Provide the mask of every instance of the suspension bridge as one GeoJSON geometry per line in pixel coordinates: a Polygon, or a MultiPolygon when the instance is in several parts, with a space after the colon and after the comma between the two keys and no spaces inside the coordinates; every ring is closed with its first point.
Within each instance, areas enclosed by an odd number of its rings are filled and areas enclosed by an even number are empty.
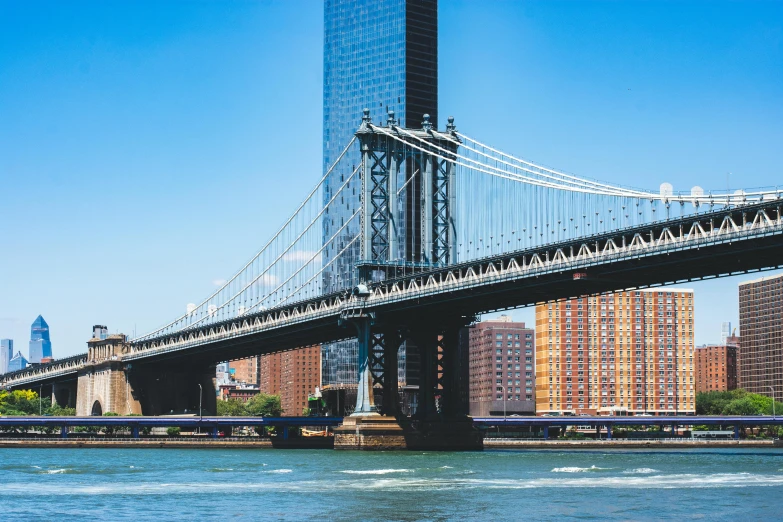
{"type": "Polygon", "coordinates": [[[397,416],[397,350],[406,339],[415,341],[421,356],[418,418],[464,418],[465,405],[460,403],[455,355],[457,331],[482,313],[603,292],[645,287],[780,268],[783,250],[782,190],[776,187],[714,192],[695,187],[686,193],[675,193],[669,183],[649,191],[580,177],[510,155],[458,131],[451,117],[444,131],[433,129],[426,114],[421,130],[401,128],[390,111],[385,125],[375,125],[366,109],[354,138],[271,239],[220,288],[186,312],[153,331],[129,340],[122,336],[90,341],[87,354],[0,376],[0,384],[8,388],[52,384],[56,401],[61,383],[79,381],[78,392],[69,392],[80,413],[126,409],[128,413],[158,414],[195,407],[200,399],[195,385],[212,386],[215,362],[349,339],[358,340],[356,417],[397,416]],[[373,387],[383,388],[382,408],[375,406],[373,387]]]}

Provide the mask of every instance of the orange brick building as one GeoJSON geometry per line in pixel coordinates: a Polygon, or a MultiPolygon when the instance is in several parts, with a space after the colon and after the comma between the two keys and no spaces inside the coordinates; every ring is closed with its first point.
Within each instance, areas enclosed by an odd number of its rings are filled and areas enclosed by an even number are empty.
{"type": "Polygon", "coordinates": [[[693,321],[693,290],[651,289],[621,292],[545,304],[536,306],[536,413],[569,412],[592,414],[617,410],[633,413],[671,414],[695,412],[693,321]]]}
{"type": "Polygon", "coordinates": [[[233,376],[235,382],[253,385],[259,385],[260,379],[260,356],[254,356],[248,358],[235,360],[229,362],[229,371],[234,370],[233,376]]]}
{"type": "Polygon", "coordinates": [[[260,389],[261,393],[276,394],[281,395],[281,405],[286,416],[300,416],[307,405],[308,396],[321,386],[321,346],[313,346],[285,352],[261,356],[260,361],[260,389]]]}

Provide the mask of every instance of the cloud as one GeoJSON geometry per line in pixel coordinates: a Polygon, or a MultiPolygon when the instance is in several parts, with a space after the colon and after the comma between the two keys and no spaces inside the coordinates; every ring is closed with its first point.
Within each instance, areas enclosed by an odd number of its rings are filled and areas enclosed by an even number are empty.
{"type": "Polygon", "coordinates": [[[279,278],[272,274],[263,274],[254,284],[259,287],[264,287],[277,285],[279,282],[279,278]]]}
{"type": "Polygon", "coordinates": [[[312,259],[314,263],[319,261],[321,256],[317,251],[300,250],[294,251],[288,253],[283,256],[283,261],[292,262],[302,262],[302,263],[310,261],[312,259]]]}
{"type": "Polygon", "coordinates": [[[221,287],[226,284],[227,281],[224,279],[216,279],[212,281],[212,284],[217,287],[221,287]]]}

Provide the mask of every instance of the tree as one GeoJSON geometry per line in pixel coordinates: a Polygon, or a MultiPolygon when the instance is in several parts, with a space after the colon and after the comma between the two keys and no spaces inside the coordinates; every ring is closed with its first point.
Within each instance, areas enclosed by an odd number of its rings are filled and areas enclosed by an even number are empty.
{"type": "Polygon", "coordinates": [[[223,401],[217,401],[217,416],[245,416],[245,406],[240,400],[236,399],[230,399],[223,401]]]}
{"type": "Polygon", "coordinates": [[[283,411],[281,404],[281,397],[278,395],[274,395],[259,393],[259,394],[249,399],[245,404],[245,410],[247,414],[253,416],[278,417],[282,415],[283,411]]]}
{"type": "MultiPolygon", "coordinates": [[[[750,393],[741,389],[727,391],[699,392],[696,397],[696,415],[752,415],[771,414],[773,410],[772,405],[772,398],[757,394],[750,393]]],[[[775,407],[776,411],[780,411],[780,403],[776,402],[775,407]]]]}

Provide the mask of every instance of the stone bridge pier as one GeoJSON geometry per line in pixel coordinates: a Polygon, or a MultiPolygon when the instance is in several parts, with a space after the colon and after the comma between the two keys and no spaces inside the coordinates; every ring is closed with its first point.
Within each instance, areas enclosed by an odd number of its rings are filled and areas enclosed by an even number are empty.
{"type": "MultiPolygon", "coordinates": [[[[123,361],[123,356],[130,351],[124,335],[113,335],[103,339],[91,339],[88,343],[88,364],[79,372],[75,393],[76,414],[80,416],[99,415],[111,412],[121,415],[138,414],[143,415],[198,414],[199,401],[205,414],[214,414],[216,407],[216,400],[214,379],[215,373],[215,364],[182,362],[172,363],[161,362],[141,364],[123,361]]],[[[71,402],[70,395],[55,388],[53,395],[58,402],[66,395],[71,402]]]]}
{"type": "Polygon", "coordinates": [[[77,380],[72,380],[70,381],[54,382],[52,385],[52,395],[51,393],[52,406],[56,405],[61,407],[76,408],[77,386],[78,388],[77,380]]]}

